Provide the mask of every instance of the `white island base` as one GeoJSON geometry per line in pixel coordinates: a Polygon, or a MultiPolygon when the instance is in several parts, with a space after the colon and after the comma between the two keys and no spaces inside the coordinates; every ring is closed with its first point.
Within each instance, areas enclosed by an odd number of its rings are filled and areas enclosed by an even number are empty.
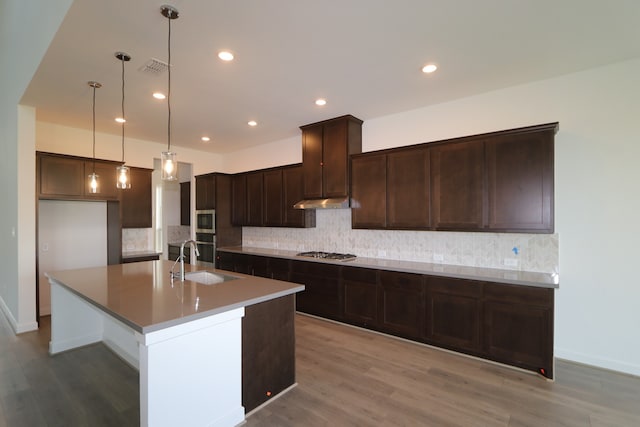
{"type": "Polygon", "coordinates": [[[238,308],[142,334],[54,281],[50,279],[52,304],[51,337],[49,352],[53,354],[102,341],[124,359],[139,370],[140,392],[140,426],[236,426],[244,421],[245,412],[242,403],[242,366],[241,331],[244,308],[238,308]]]}

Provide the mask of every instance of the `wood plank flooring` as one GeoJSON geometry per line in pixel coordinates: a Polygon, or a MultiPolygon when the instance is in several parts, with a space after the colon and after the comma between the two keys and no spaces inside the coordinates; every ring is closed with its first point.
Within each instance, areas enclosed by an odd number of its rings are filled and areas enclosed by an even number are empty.
{"type": "MultiPolygon", "coordinates": [[[[548,382],[537,376],[365,331],[301,315],[296,315],[297,387],[247,418],[246,426],[590,426],[640,426],[640,378],[560,361],[556,365],[556,382],[548,382]]],[[[100,343],[51,357],[46,353],[51,330],[45,317],[39,331],[14,336],[4,317],[0,313],[0,426],[133,426],[139,424],[138,374],[100,343]]]]}

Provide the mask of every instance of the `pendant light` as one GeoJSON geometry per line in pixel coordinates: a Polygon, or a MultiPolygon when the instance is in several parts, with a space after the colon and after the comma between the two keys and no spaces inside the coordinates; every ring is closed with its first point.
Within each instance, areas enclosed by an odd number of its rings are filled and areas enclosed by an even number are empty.
{"type": "Polygon", "coordinates": [[[125,91],[125,81],[124,64],[131,59],[130,55],[123,52],[116,52],[115,57],[121,61],[122,69],[122,95],[121,110],[122,114],[121,116],[122,120],[121,124],[122,128],[122,165],[117,168],[117,177],[116,184],[118,189],[129,189],[131,186],[129,170],[129,167],[125,166],[124,151],[125,141],[124,137],[126,118],[124,109],[125,91]]]}
{"type": "Polygon", "coordinates": [[[96,89],[102,86],[99,82],[93,81],[89,81],[88,85],[93,88],[92,109],[93,138],[93,144],[92,142],[93,152],[93,168],[92,173],[88,175],[89,183],[89,192],[94,194],[99,192],[99,176],[95,172],[95,109],[96,89]]]}
{"type": "Polygon", "coordinates": [[[168,108],[167,137],[168,144],[167,151],[162,152],[161,160],[162,170],[161,179],[167,181],[174,181],[178,179],[177,172],[177,168],[176,153],[171,151],[171,103],[170,105],[171,94],[171,21],[178,18],[178,11],[173,6],[165,5],[161,7],[161,14],[166,17],[168,21],[168,77],[167,104],[168,108]]]}

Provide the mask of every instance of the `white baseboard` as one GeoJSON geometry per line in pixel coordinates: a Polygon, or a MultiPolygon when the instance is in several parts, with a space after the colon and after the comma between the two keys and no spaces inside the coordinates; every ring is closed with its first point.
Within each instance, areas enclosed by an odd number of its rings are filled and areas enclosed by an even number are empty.
{"type": "Polygon", "coordinates": [[[35,321],[24,323],[18,323],[12,313],[9,309],[4,300],[0,296],[0,309],[4,314],[8,321],[15,334],[19,334],[27,332],[34,331],[38,329],[38,323],[35,321]]]}
{"type": "Polygon", "coordinates": [[[596,357],[585,354],[566,350],[555,347],[555,356],[556,358],[594,367],[623,373],[640,377],[640,365],[608,359],[596,357]]]}

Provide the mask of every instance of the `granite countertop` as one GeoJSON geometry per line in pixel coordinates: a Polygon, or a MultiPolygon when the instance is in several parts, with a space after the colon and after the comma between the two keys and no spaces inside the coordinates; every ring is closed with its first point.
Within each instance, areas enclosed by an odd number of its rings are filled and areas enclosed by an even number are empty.
{"type": "Polygon", "coordinates": [[[185,271],[208,271],[238,278],[209,286],[191,281],[171,280],[169,272],[173,264],[173,261],[159,260],[100,267],[52,272],[46,274],[48,278],[141,333],[151,332],[197,319],[277,298],[304,290],[304,286],[292,283],[235,273],[231,274],[226,271],[185,265],[185,271]]]}
{"type": "Polygon", "coordinates": [[[396,260],[359,257],[350,261],[338,261],[297,256],[297,251],[236,246],[217,248],[218,251],[292,259],[313,262],[317,262],[394,271],[412,273],[432,275],[446,277],[477,280],[485,280],[500,283],[550,288],[559,288],[559,278],[557,274],[475,267],[396,260]]]}

